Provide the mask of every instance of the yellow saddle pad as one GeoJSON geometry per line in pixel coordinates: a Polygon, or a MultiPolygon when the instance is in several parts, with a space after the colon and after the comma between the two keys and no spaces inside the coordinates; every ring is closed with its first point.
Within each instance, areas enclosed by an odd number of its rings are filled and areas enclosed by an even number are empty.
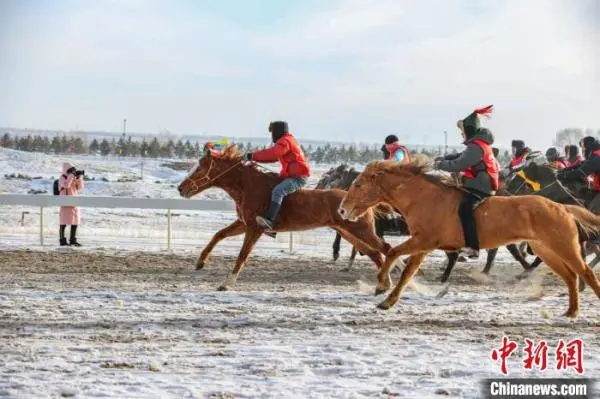
{"type": "Polygon", "coordinates": [[[517,173],[517,176],[521,177],[529,186],[531,186],[534,191],[537,192],[541,190],[541,184],[530,179],[525,175],[524,171],[522,171],[522,170],[517,173]]]}

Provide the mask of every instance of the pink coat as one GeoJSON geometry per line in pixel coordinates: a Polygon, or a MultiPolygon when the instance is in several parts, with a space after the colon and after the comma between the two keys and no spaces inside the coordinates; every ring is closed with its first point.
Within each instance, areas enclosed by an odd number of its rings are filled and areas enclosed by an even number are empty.
{"type": "MultiPolygon", "coordinates": [[[[67,174],[67,170],[74,166],[69,163],[63,163],[63,173],[59,179],[59,185],[60,195],[66,195],[77,196],[84,187],[84,182],[82,178],[77,178],[72,174],[67,174]]],[[[61,225],[79,225],[81,221],[80,211],[78,207],[68,206],[64,206],[60,208],[60,215],[59,217],[61,225]]]]}

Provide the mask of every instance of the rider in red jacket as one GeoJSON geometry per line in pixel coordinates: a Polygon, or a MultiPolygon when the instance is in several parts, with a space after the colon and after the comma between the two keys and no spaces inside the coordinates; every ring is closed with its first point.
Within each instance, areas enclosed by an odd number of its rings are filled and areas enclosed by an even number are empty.
{"type": "Polygon", "coordinates": [[[283,180],[279,184],[275,186],[272,192],[270,205],[265,216],[257,216],[256,221],[258,225],[272,231],[274,227],[275,219],[280,209],[284,197],[296,191],[305,186],[310,175],[310,169],[301,148],[294,137],[289,131],[287,122],[281,121],[270,122],[269,129],[272,136],[273,146],[263,150],[245,154],[244,158],[249,161],[253,161],[265,163],[280,162],[282,166],[280,174],[283,180]]]}

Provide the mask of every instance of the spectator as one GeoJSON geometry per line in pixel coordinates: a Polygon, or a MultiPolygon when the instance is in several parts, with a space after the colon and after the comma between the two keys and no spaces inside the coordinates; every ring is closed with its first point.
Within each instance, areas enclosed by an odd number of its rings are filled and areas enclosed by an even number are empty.
{"type": "MultiPolygon", "coordinates": [[[[79,208],[74,206],[62,206],[60,209],[60,231],[60,245],[65,246],[69,245],[78,247],[82,245],[76,239],[77,228],[81,221],[81,217],[79,208]],[[68,243],[65,237],[65,233],[66,225],[70,225],[70,238],[68,243]]],[[[78,171],[71,163],[63,163],[63,173],[59,180],[59,195],[77,196],[84,188],[84,182],[82,177],[84,173],[83,171],[78,171]]]]}

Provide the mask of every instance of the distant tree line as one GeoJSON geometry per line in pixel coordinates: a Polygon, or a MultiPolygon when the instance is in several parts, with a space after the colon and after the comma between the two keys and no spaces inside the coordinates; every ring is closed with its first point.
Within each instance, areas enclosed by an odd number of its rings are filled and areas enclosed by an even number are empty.
{"type": "MultiPolygon", "coordinates": [[[[201,155],[202,145],[197,141],[168,139],[160,140],[156,137],[151,139],[133,140],[131,136],[123,136],[109,140],[105,138],[101,140],[94,139],[90,142],[81,137],[66,136],[44,137],[38,135],[14,136],[5,132],[0,139],[0,147],[32,152],[42,152],[48,154],[90,154],[106,156],[195,159],[201,155]]],[[[311,162],[319,164],[358,163],[365,163],[382,158],[381,145],[364,146],[326,144],[322,146],[302,146],[303,151],[311,162]]],[[[600,136],[600,130],[595,135],[592,130],[574,129],[563,129],[556,133],[554,144],[561,148],[566,144],[577,144],[585,135],[600,136]]],[[[423,148],[409,148],[415,153],[425,154],[429,156],[437,156],[443,153],[443,147],[439,146],[437,150],[427,150],[423,148]]],[[[245,143],[238,142],[237,144],[241,151],[255,151],[265,147],[257,146],[249,142],[245,143]]],[[[511,154],[507,151],[502,151],[499,157],[499,161],[504,164],[510,159],[511,154]]]]}
{"type": "MultiPolygon", "coordinates": [[[[52,138],[39,136],[12,136],[8,133],[4,133],[0,142],[0,147],[32,152],[42,152],[48,154],[90,154],[108,156],[195,159],[201,155],[202,146],[198,141],[194,142],[170,139],[161,141],[157,138],[137,140],[124,136],[110,140],[106,139],[99,140],[94,139],[89,143],[81,137],[61,136],[56,136],[52,138]]],[[[304,152],[311,162],[332,164],[337,163],[367,163],[373,160],[382,159],[381,145],[364,146],[327,144],[322,146],[301,146],[304,152]]],[[[243,143],[236,143],[241,151],[254,151],[266,148],[263,146],[256,146],[249,142],[243,143]]],[[[416,148],[414,152],[435,156],[441,153],[442,147],[437,151],[430,151],[416,148]]]]}

